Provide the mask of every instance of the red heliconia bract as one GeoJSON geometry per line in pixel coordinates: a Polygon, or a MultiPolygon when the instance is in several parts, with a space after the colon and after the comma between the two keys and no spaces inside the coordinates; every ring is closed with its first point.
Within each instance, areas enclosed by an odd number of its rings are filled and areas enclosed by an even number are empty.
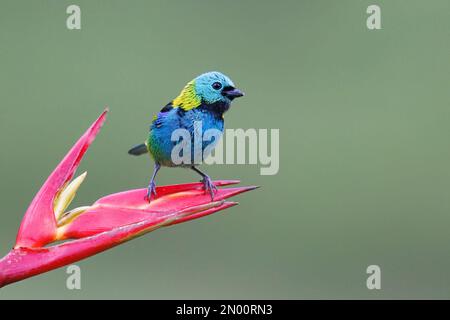
{"type": "MultiPolygon", "coordinates": [[[[86,258],[161,227],[179,223],[202,217],[233,206],[238,203],[224,200],[240,193],[254,189],[256,187],[246,187],[224,188],[218,190],[213,201],[203,188],[202,182],[156,187],[157,195],[150,204],[145,199],[146,189],[130,190],[109,195],[99,199],[92,205],[78,208],[65,212],[84,178],[85,174],[70,182],[84,154],[97,135],[106,118],[106,109],[77,142],[50,175],[31,203],[24,216],[17,237],[15,246],[0,262],[0,287],[86,258]],[[58,240],[67,240],[63,243],[51,245],[58,240]]],[[[225,186],[240,183],[236,180],[215,181],[216,186],[225,186]]]]}

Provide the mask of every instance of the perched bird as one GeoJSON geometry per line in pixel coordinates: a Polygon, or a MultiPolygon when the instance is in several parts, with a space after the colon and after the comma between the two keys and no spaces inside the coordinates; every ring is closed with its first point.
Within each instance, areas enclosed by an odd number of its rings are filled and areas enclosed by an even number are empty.
{"type": "MultiPolygon", "coordinates": [[[[209,129],[216,129],[222,134],[224,126],[224,120],[223,115],[230,107],[232,101],[236,98],[244,95],[227,76],[219,72],[207,72],[188,82],[179,95],[165,106],[161,110],[153,119],[147,140],[143,144],[137,145],[127,152],[132,155],[138,155],[150,153],[155,163],[154,170],[149,184],[146,198],[150,202],[153,195],[156,195],[156,189],[155,178],[161,166],[172,167],[187,167],[201,175],[205,190],[210,193],[212,201],[214,197],[214,193],[217,189],[209,176],[198,169],[194,160],[195,153],[191,152],[191,161],[187,163],[175,164],[172,158],[172,150],[178,142],[171,140],[172,133],[178,129],[186,129],[190,134],[192,147],[194,143],[194,122],[201,122],[203,132],[209,129]]],[[[203,152],[210,143],[216,144],[217,140],[203,142],[201,146],[203,152]]],[[[213,145],[205,151],[211,151],[213,145]]],[[[209,155],[203,154],[204,158],[209,155]]]]}

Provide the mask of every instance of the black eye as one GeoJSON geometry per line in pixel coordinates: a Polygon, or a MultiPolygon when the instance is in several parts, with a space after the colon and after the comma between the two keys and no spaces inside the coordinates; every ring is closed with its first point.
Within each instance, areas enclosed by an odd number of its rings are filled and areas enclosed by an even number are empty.
{"type": "Polygon", "coordinates": [[[216,90],[220,90],[222,88],[222,84],[219,82],[215,82],[212,84],[212,88],[216,90]]]}

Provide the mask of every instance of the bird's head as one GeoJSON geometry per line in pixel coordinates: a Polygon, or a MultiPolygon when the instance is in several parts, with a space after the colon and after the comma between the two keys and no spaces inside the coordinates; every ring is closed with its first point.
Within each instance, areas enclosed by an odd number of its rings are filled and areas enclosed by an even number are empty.
{"type": "Polygon", "coordinates": [[[195,80],[195,89],[198,96],[206,103],[210,104],[220,102],[230,103],[233,99],[239,97],[243,96],[243,94],[240,90],[236,89],[234,84],[230,78],[223,74],[219,72],[209,72],[198,76],[195,80]]]}
{"type": "Polygon", "coordinates": [[[228,105],[236,98],[241,97],[245,94],[238,89],[237,89],[231,79],[219,72],[208,72],[197,77],[188,83],[184,88],[178,97],[174,99],[173,104],[181,107],[187,110],[197,107],[202,103],[209,104],[216,104],[216,103],[228,105]]]}

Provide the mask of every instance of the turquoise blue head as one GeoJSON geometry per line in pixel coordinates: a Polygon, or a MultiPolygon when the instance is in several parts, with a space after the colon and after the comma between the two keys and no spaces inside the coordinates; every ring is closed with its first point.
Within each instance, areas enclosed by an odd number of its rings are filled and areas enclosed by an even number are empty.
{"type": "Polygon", "coordinates": [[[221,102],[226,104],[230,104],[235,98],[241,97],[245,94],[238,89],[237,89],[231,79],[225,75],[217,71],[213,71],[202,74],[194,79],[196,93],[202,101],[208,104],[219,103],[221,102]]]}

